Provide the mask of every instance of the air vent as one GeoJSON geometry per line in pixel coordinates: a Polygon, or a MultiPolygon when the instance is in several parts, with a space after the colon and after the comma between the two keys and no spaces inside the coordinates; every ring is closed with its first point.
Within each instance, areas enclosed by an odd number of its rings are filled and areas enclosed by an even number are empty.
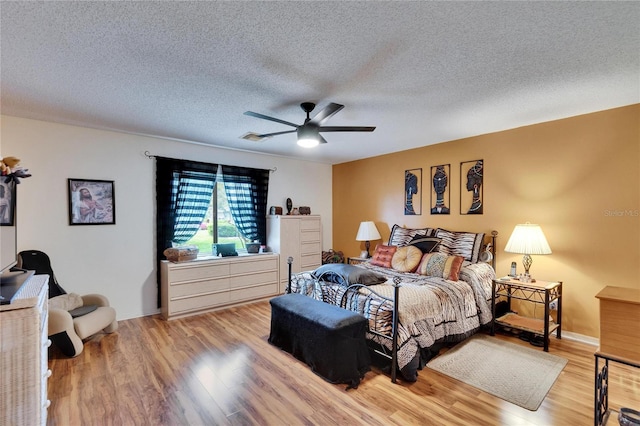
{"type": "Polygon", "coordinates": [[[260,135],[252,132],[249,132],[240,137],[242,139],[256,142],[260,142],[264,140],[269,139],[269,137],[260,137],[260,135]]]}

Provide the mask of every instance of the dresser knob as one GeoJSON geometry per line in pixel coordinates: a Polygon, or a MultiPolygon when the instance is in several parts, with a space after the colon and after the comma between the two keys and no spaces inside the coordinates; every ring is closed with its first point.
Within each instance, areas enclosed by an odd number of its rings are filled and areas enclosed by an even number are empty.
{"type": "Polygon", "coordinates": [[[52,345],[52,341],[49,339],[47,339],[46,346],[47,348],[51,346],[52,345]]]}
{"type": "Polygon", "coordinates": [[[52,376],[52,372],[49,368],[45,374],[45,376],[47,379],[51,377],[52,376]]]}
{"type": "Polygon", "coordinates": [[[44,408],[47,409],[48,409],[51,404],[51,401],[47,399],[44,405],[44,408]]]}

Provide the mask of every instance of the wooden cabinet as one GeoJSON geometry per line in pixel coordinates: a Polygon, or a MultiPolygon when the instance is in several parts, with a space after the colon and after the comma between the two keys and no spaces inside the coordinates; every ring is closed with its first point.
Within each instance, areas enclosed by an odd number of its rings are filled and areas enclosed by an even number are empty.
{"type": "Polygon", "coordinates": [[[162,301],[161,310],[163,318],[168,319],[201,313],[273,296],[278,293],[279,273],[278,254],[252,254],[239,256],[201,259],[179,263],[163,261],[161,265],[161,293],[162,301]]]}
{"type": "Polygon", "coordinates": [[[600,345],[599,352],[604,353],[640,364],[640,290],[628,288],[607,286],[595,296],[599,299],[600,311],[600,345]]]}
{"type": "Polygon", "coordinates": [[[595,296],[599,299],[600,311],[600,347],[594,355],[595,361],[594,426],[605,425],[613,411],[609,409],[609,400],[608,396],[609,386],[609,361],[628,365],[640,369],[640,319],[640,293],[639,289],[607,286],[595,296]]]}
{"type": "Polygon", "coordinates": [[[284,294],[288,281],[288,265],[287,261],[288,257],[293,257],[292,272],[298,272],[317,269],[322,263],[322,233],[320,215],[269,215],[267,222],[267,246],[275,253],[280,253],[280,285],[279,292],[284,294]]]}
{"type": "Polygon", "coordinates": [[[47,420],[47,409],[50,403],[47,398],[47,380],[52,374],[48,367],[48,348],[52,342],[48,339],[48,275],[35,275],[25,282],[11,304],[0,305],[0,425],[45,425],[47,420]]]}

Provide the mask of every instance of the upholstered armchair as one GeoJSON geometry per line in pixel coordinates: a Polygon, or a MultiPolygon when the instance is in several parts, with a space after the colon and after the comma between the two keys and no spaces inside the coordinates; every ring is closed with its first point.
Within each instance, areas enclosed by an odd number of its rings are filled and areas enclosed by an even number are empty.
{"type": "Polygon", "coordinates": [[[107,298],[98,294],[90,294],[82,296],[72,293],[57,296],[49,299],[49,314],[48,335],[52,342],[67,356],[74,357],[80,354],[83,350],[83,341],[99,332],[112,333],[117,330],[118,326],[115,309],[109,306],[107,298]]]}
{"type": "Polygon", "coordinates": [[[35,250],[27,250],[19,253],[17,267],[29,270],[35,270],[36,274],[44,274],[49,275],[49,306],[48,335],[52,342],[67,356],[74,357],[80,354],[83,350],[83,341],[99,332],[112,333],[117,330],[118,326],[115,309],[109,305],[109,301],[105,296],[97,294],[80,295],[73,293],[67,293],[59,284],[51,267],[50,260],[46,253],[35,250]]]}

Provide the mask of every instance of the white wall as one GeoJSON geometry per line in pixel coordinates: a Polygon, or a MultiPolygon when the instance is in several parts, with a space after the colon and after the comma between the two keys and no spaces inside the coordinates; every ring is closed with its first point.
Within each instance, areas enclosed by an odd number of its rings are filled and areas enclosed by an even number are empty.
{"type": "Polygon", "coordinates": [[[313,213],[322,215],[324,250],[332,247],[332,202],[331,191],[332,169],[330,165],[211,147],[148,137],[85,128],[7,116],[1,116],[0,156],[17,156],[33,176],[24,180],[18,187],[17,202],[18,250],[35,249],[45,251],[50,257],[58,280],[67,291],[82,294],[101,293],[107,296],[117,311],[119,320],[158,313],[155,256],[155,162],[144,155],[145,151],[160,156],[258,168],[278,168],[270,176],[268,205],[284,206],[287,197],[292,198],[294,206],[309,205],[313,213]],[[116,225],[70,226],[68,216],[67,178],[114,180],[116,212],[116,225]]]}

